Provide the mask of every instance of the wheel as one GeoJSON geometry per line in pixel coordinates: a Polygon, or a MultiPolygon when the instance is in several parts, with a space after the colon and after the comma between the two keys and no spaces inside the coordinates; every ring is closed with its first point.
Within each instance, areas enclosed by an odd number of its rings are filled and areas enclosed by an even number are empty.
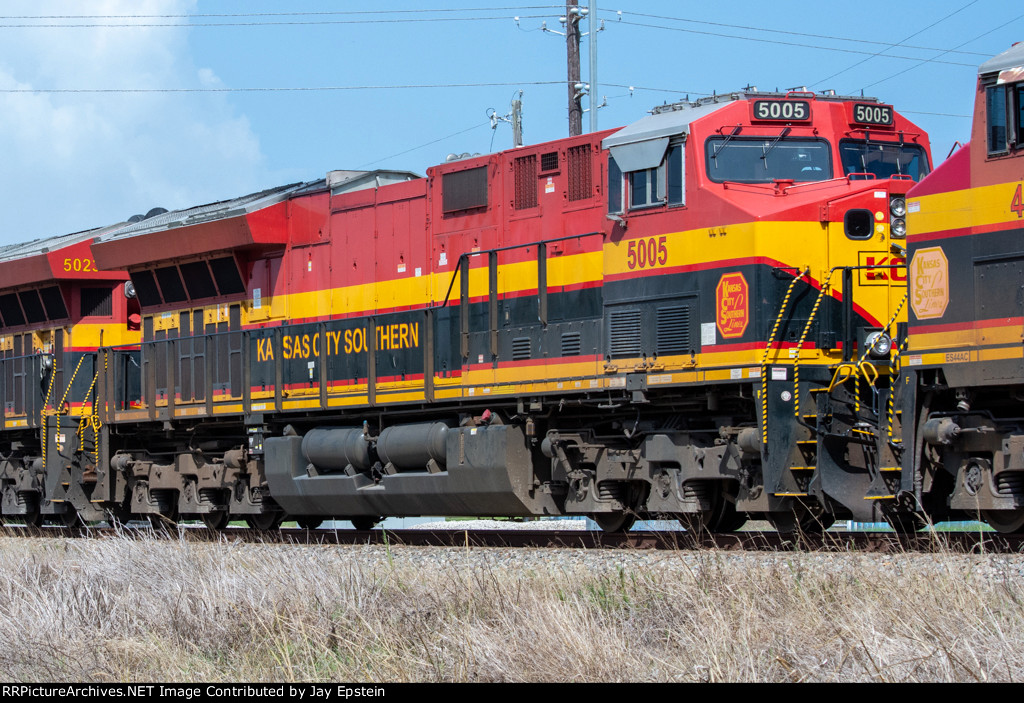
{"type": "Polygon", "coordinates": [[[356,530],[365,531],[370,530],[382,520],[382,517],[364,516],[356,516],[349,519],[356,530]]]}
{"type": "Polygon", "coordinates": [[[835,523],[834,515],[826,512],[822,508],[812,509],[803,506],[799,506],[789,511],[776,511],[768,513],[767,519],[778,532],[788,534],[800,532],[810,534],[821,534],[835,523]]]}
{"type": "Polygon", "coordinates": [[[597,524],[603,532],[612,533],[627,532],[632,527],[636,520],[635,513],[623,511],[624,512],[602,513],[595,513],[590,516],[597,524]]]}
{"type": "Polygon", "coordinates": [[[227,527],[230,520],[229,513],[225,510],[218,510],[212,512],[201,514],[202,521],[207,528],[211,530],[218,531],[222,530],[227,527]]]}
{"type": "Polygon", "coordinates": [[[60,525],[67,528],[72,528],[80,525],[81,523],[77,510],[69,504],[66,504],[65,512],[57,516],[57,520],[60,525]]]}
{"type": "Polygon", "coordinates": [[[911,512],[892,512],[885,515],[886,520],[895,533],[902,534],[912,534],[920,530],[926,526],[926,520],[920,514],[911,512]]]}
{"type": "Polygon", "coordinates": [[[165,515],[158,513],[151,513],[146,516],[154,530],[167,529],[173,528],[177,526],[178,520],[177,515],[165,515]]]}
{"type": "Polygon", "coordinates": [[[309,517],[300,517],[295,519],[299,528],[307,530],[313,530],[319,528],[323,522],[323,518],[309,517]]]}
{"type": "Polygon", "coordinates": [[[708,526],[709,531],[722,533],[727,532],[734,532],[744,525],[748,519],[746,513],[737,512],[735,504],[722,497],[719,507],[712,518],[708,526]]]}
{"type": "Polygon", "coordinates": [[[998,532],[1007,534],[1020,532],[1024,526],[1024,510],[1019,509],[1010,511],[1004,510],[986,510],[982,512],[982,516],[985,522],[998,532]]]}
{"type": "Polygon", "coordinates": [[[275,530],[279,528],[284,519],[284,514],[275,511],[247,516],[245,520],[248,526],[252,529],[264,531],[275,530]]]}
{"type": "Polygon", "coordinates": [[[38,528],[42,526],[43,520],[40,510],[38,494],[31,492],[19,492],[18,496],[19,498],[18,502],[24,504],[26,508],[26,512],[22,514],[13,516],[17,520],[23,522],[26,527],[38,528]]]}
{"type": "Polygon", "coordinates": [[[20,517],[26,527],[38,528],[42,526],[43,522],[42,516],[38,507],[35,507],[20,517]]]}

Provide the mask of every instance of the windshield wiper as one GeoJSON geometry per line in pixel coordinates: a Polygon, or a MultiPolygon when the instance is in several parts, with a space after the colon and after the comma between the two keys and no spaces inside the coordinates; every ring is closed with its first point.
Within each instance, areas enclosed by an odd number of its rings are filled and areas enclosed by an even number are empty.
{"type": "Polygon", "coordinates": [[[764,161],[766,170],[768,169],[766,157],[775,147],[781,139],[788,135],[791,131],[791,127],[785,127],[782,131],[768,146],[760,157],[764,161]]]}
{"type": "Polygon", "coordinates": [[[716,146],[711,158],[716,160],[718,154],[726,145],[731,140],[740,133],[742,126],[738,123],[729,135],[720,144],[716,146]]]}

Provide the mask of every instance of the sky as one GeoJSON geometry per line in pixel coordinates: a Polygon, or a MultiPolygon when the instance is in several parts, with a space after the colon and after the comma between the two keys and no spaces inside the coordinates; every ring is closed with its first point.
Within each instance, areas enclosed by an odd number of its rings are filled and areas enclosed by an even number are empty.
{"type": "MultiPolygon", "coordinates": [[[[500,119],[492,129],[489,112],[504,117],[521,89],[525,143],[536,143],[567,136],[566,44],[559,19],[566,6],[534,0],[456,1],[274,0],[0,0],[0,246],[117,223],[154,207],[173,209],[213,202],[288,183],[320,179],[330,170],[392,168],[422,173],[451,153],[483,153],[512,147],[512,128],[500,119]]],[[[1024,38],[1024,5],[1008,0],[861,0],[857,3],[737,0],[727,2],[597,0],[598,95],[600,130],[630,124],[655,105],[754,85],[763,90],[800,88],[879,97],[931,134],[934,162],[941,162],[957,141],[968,141],[977,65],[1024,38]]],[[[583,81],[589,81],[589,36],[582,39],[583,81]]]]}

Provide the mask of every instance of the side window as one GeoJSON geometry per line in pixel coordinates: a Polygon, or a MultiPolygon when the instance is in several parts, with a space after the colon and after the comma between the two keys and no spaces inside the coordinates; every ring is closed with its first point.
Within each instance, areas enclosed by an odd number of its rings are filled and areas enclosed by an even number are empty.
{"type": "Polygon", "coordinates": [[[685,201],[685,183],[683,157],[683,142],[679,142],[669,145],[664,159],[657,167],[630,172],[628,176],[630,194],[629,199],[630,209],[637,209],[665,204],[674,205],[682,205],[685,201]]]}
{"type": "Polygon", "coordinates": [[[1008,150],[1007,139],[1007,120],[1006,91],[1005,86],[999,85],[986,89],[986,103],[988,150],[988,154],[999,154],[1004,153],[1008,150]]]}
{"type": "Polygon", "coordinates": [[[664,163],[658,167],[631,172],[629,176],[630,192],[630,209],[649,207],[662,204],[664,200],[664,163]]]}
{"type": "Polygon", "coordinates": [[[611,214],[623,213],[623,180],[622,173],[613,156],[609,155],[608,160],[608,212],[611,214]]]}
{"type": "Polygon", "coordinates": [[[683,159],[684,151],[682,142],[669,145],[666,157],[667,167],[667,192],[669,205],[680,205],[685,204],[685,171],[683,159]]]}
{"type": "Polygon", "coordinates": [[[1016,140],[1018,147],[1024,143],[1024,83],[1021,83],[1016,86],[1016,140]]]}

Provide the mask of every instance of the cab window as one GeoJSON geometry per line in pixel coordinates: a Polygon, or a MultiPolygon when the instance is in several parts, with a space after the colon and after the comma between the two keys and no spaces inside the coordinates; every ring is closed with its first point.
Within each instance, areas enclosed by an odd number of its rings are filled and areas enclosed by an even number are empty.
{"type": "Polygon", "coordinates": [[[627,202],[629,210],[635,210],[667,205],[676,206],[685,204],[685,192],[684,145],[681,141],[677,143],[670,143],[660,164],[655,167],[623,173],[613,157],[609,155],[609,171],[608,204],[610,213],[622,213],[627,202]]]}
{"type": "Polygon", "coordinates": [[[797,182],[820,181],[832,178],[832,163],[828,141],[815,139],[800,139],[768,136],[760,137],[737,137],[724,136],[709,138],[705,144],[706,167],[709,178],[714,182],[768,183],[778,180],[791,180],[797,182]]]}

